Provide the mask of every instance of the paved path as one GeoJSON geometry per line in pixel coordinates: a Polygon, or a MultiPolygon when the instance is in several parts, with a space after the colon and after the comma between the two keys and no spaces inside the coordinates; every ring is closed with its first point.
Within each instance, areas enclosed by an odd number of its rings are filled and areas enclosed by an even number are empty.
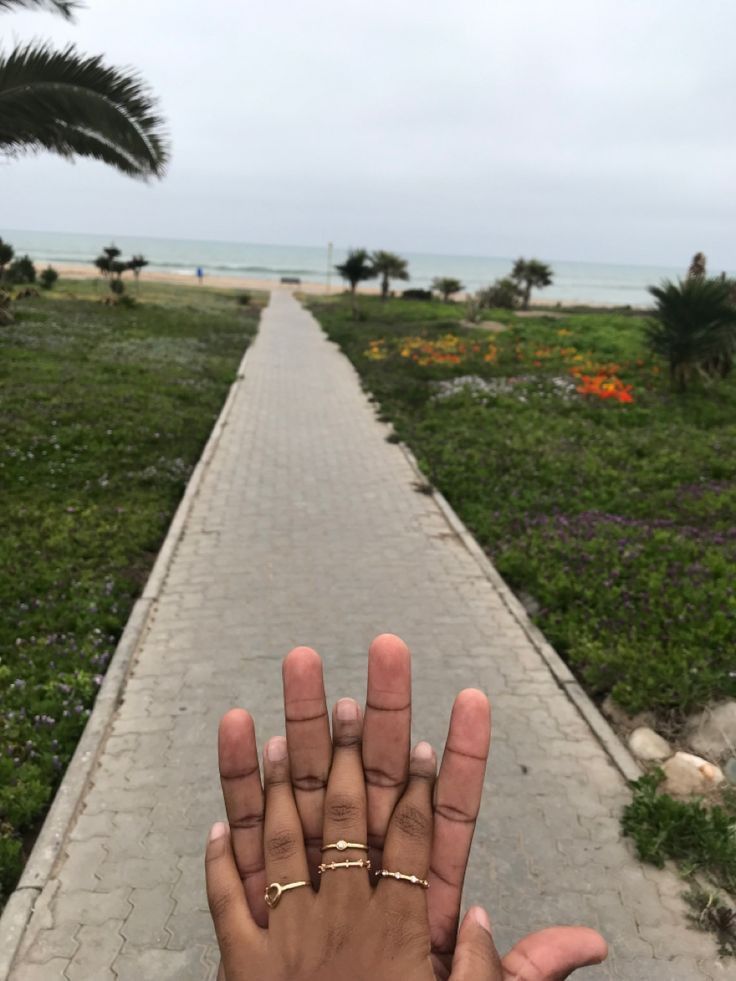
{"type": "Polygon", "coordinates": [[[613,944],[610,963],[575,977],[659,981],[723,978],[710,937],[686,929],[678,882],[668,874],[642,868],[619,838],[618,812],[628,796],[622,780],[468,551],[451,531],[432,499],[413,490],[414,474],[398,446],[390,445],[349,364],[287,292],[277,291],[266,313],[230,418],[191,515],[66,854],[38,902],[13,980],[182,981],[213,978],[216,958],[203,892],[201,850],[208,826],[222,814],[215,764],[215,736],[218,717],[234,703],[254,709],[261,739],[281,731],[279,658],[296,642],[313,645],[325,656],[330,695],[363,694],[367,647],[374,634],[389,630],[403,635],[415,654],[415,720],[426,720],[419,735],[441,746],[453,693],[467,685],[482,686],[494,702],[494,740],[486,793],[466,895],[488,904],[501,945],[550,921],[597,924],[613,944]]]}

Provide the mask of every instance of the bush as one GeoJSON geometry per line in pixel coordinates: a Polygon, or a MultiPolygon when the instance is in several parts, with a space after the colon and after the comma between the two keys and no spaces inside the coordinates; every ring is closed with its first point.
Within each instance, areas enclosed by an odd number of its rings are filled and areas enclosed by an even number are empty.
{"type": "Polygon", "coordinates": [[[405,290],[401,294],[402,299],[411,300],[433,300],[433,293],[429,290],[414,288],[405,290]]]}
{"type": "Polygon", "coordinates": [[[242,306],[248,306],[251,302],[252,298],[250,293],[245,292],[238,295],[237,299],[237,303],[242,306]]]}
{"type": "Polygon", "coordinates": [[[490,286],[477,293],[477,298],[480,308],[491,308],[514,309],[519,306],[521,300],[518,285],[509,277],[498,279],[490,286]]]}
{"type": "Polygon", "coordinates": [[[111,279],[110,284],[110,288],[113,293],[119,296],[123,294],[125,290],[125,286],[122,279],[111,279]]]}
{"type": "Polygon", "coordinates": [[[736,306],[733,299],[733,285],[727,280],[692,276],[675,284],[665,280],[660,287],[653,286],[648,289],[657,301],[655,314],[646,327],[646,340],[651,350],[668,361],[672,383],[683,390],[697,378],[706,379],[724,377],[730,373],[736,351],[736,306]]]}
{"type": "Polygon", "coordinates": [[[7,282],[16,285],[36,283],[36,272],[34,264],[28,255],[25,255],[16,259],[8,266],[5,278],[7,282]]]}
{"type": "Polygon", "coordinates": [[[49,265],[40,274],[39,278],[41,285],[44,289],[52,289],[59,277],[58,273],[54,268],[49,265]]]}

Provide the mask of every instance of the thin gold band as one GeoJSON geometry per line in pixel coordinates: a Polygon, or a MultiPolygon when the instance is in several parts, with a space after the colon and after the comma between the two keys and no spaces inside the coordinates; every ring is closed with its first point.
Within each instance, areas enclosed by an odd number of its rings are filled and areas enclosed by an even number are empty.
{"type": "Polygon", "coordinates": [[[408,875],[400,872],[392,871],[385,869],[380,869],[375,871],[375,876],[392,878],[396,880],[405,881],[420,886],[424,889],[429,889],[429,882],[415,875],[408,875]]]}
{"type": "Polygon", "coordinates": [[[289,890],[310,885],[308,881],[295,881],[295,882],[284,884],[274,882],[267,886],[264,897],[266,904],[270,909],[274,909],[278,904],[283,893],[289,890]]]}
{"type": "Polygon", "coordinates": [[[324,863],[319,865],[317,871],[320,876],[327,871],[331,871],[336,869],[351,868],[360,868],[371,869],[371,863],[370,859],[361,859],[357,860],[349,860],[338,862],[324,863]]]}
{"type": "Polygon", "coordinates": [[[365,844],[345,841],[344,839],[341,839],[336,842],[327,844],[322,846],[321,852],[332,850],[344,851],[348,849],[356,849],[368,852],[368,846],[365,844]]]}

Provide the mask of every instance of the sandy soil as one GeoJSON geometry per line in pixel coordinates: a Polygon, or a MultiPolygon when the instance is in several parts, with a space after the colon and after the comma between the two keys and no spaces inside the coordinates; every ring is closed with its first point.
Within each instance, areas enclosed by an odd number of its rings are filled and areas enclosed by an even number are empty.
{"type": "MultiPolygon", "coordinates": [[[[326,282],[302,282],[298,286],[284,285],[275,280],[240,277],[236,276],[204,276],[203,285],[213,287],[257,290],[296,289],[304,293],[317,294],[326,293],[326,282]]],[[[185,275],[143,269],[140,275],[141,281],[173,283],[194,286],[199,285],[196,275],[185,275]]],[[[98,271],[93,265],[54,263],[55,267],[62,277],[70,279],[96,278],[100,275],[98,271]]],[[[342,292],[342,284],[339,279],[333,278],[330,291],[333,295],[342,292]]],[[[375,288],[361,287],[359,291],[368,294],[376,294],[380,292],[375,288]]],[[[125,280],[131,279],[131,274],[127,274],[125,280]]]]}

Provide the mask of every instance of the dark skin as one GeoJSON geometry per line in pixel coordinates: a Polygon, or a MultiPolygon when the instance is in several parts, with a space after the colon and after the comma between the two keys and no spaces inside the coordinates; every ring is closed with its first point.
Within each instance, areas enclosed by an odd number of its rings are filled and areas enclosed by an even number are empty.
{"type": "MultiPolygon", "coordinates": [[[[447,740],[434,793],[433,822],[427,901],[432,963],[436,979],[447,981],[456,947],[463,880],[479,806],[490,741],[490,709],[485,694],[471,689],[461,692],[454,702],[447,740]]],[[[391,816],[406,786],[409,774],[411,714],[411,658],[405,643],[389,633],[376,638],[369,650],[367,695],[362,734],[362,761],[365,778],[367,836],[375,869],[379,867],[391,816]]],[[[292,649],[283,664],[284,699],[290,774],[311,877],[319,863],[326,789],[333,760],[333,748],[325,697],[321,660],[314,650],[305,647],[292,649]]],[[[235,709],[222,718],[219,737],[220,772],[230,829],[229,840],[254,923],[264,926],[269,921],[263,897],[266,883],[263,836],[264,800],[253,721],[247,711],[235,709]]],[[[606,942],[596,932],[584,927],[554,927],[531,934],[519,941],[501,961],[504,981],[561,981],[579,967],[600,962],[606,955],[606,942]]]]}

